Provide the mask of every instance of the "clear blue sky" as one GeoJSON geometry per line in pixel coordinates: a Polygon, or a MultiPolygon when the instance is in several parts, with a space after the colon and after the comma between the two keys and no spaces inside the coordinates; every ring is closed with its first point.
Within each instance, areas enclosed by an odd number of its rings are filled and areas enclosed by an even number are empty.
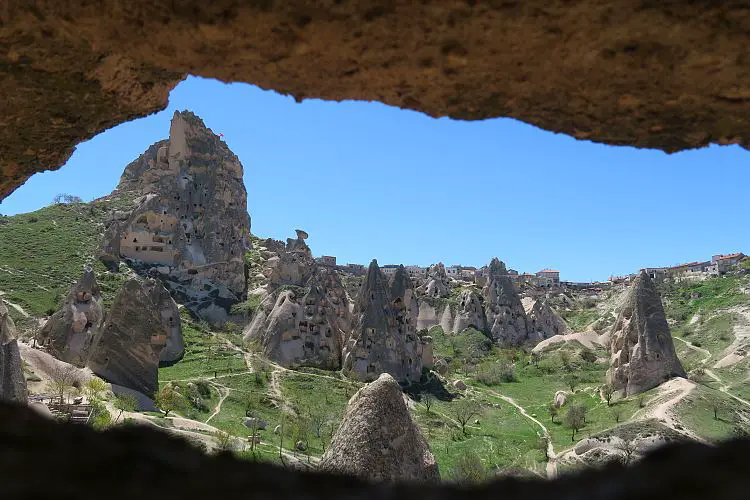
{"type": "Polygon", "coordinates": [[[463,122],[429,117],[376,103],[307,101],[297,103],[292,99],[248,85],[190,78],[173,90],[167,110],[114,128],[79,146],[62,170],[38,174],[0,204],[0,213],[11,214],[33,211],[49,203],[55,194],[65,192],[90,200],[113,190],[125,165],[158,140],[167,137],[173,110],[191,109],[216,133],[224,133],[226,142],[243,162],[253,234],[280,239],[293,235],[294,228],[306,229],[313,253],[336,255],[340,262],[366,263],[376,257],[380,263],[429,264],[435,262],[481,266],[497,255],[515,270],[533,272],[547,266],[561,270],[561,279],[592,280],[654,266],[710,258],[711,253],[750,250],[747,208],[750,182],[749,153],[738,147],[713,147],[670,155],[657,151],[605,146],[550,133],[510,119],[463,122]]]}

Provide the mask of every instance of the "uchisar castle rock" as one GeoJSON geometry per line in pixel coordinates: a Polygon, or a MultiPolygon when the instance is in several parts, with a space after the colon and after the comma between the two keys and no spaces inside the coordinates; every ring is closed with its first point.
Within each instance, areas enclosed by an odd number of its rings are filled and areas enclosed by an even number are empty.
{"type": "Polygon", "coordinates": [[[157,275],[177,300],[208,321],[220,324],[228,319],[231,306],[244,298],[246,286],[243,256],[250,246],[249,239],[250,224],[242,163],[220,138],[205,126],[202,120],[188,110],[174,113],[168,139],[156,142],[126,168],[114,193],[130,196],[134,200],[130,209],[114,211],[111,215],[99,257],[115,267],[124,260],[140,273],[157,275]]]}

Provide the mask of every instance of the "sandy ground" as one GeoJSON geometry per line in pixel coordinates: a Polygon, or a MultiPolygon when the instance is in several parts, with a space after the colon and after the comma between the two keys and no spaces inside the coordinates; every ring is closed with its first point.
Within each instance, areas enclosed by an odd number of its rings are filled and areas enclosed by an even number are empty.
{"type": "Polygon", "coordinates": [[[533,348],[532,352],[541,352],[553,345],[558,343],[565,342],[576,341],[588,348],[600,348],[605,347],[603,340],[599,334],[591,329],[587,331],[579,332],[562,335],[557,335],[543,341],[538,344],[533,348]]]}
{"type": "Polygon", "coordinates": [[[713,365],[713,368],[723,368],[737,363],[747,358],[750,353],[750,309],[743,307],[734,307],[727,311],[740,315],[742,320],[734,325],[733,331],[734,341],[728,346],[724,352],[724,356],[713,365]]]}
{"type": "Polygon", "coordinates": [[[632,420],[641,420],[654,419],[658,420],[676,431],[686,435],[690,438],[699,442],[704,442],[701,438],[689,430],[684,428],[679,421],[673,416],[673,408],[696,388],[696,384],[689,380],[681,377],[676,377],[658,387],[658,393],[652,400],[668,397],[658,404],[638,411],[634,416],[632,420]]]}

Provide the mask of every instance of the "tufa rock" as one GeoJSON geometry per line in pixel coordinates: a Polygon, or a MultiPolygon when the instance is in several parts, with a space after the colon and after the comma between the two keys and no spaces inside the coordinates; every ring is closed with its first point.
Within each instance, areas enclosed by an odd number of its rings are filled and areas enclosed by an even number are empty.
{"type": "Polygon", "coordinates": [[[435,298],[447,296],[449,293],[449,285],[450,283],[446,273],[444,265],[441,263],[431,265],[428,269],[427,277],[424,285],[419,290],[420,295],[435,298]]]}
{"type": "Polygon", "coordinates": [[[345,345],[343,352],[343,369],[352,370],[362,380],[373,380],[382,373],[389,373],[398,380],[406,382],[420,380],[422,367],[422,357],[421,342],[416,333],[416,316],[411,283],[402,266],[398,270],[393,283],[389,285],[385,276],[380,270],[375,259],[370,264],[366,278],[355,301],[353,313],[356,322],[351,336],[345,345]],[[404,295],[392,296],[392,293],[404,295]]]}
{"type": "Polygon", "coordinates": [[[251,323],[244,332],[245,339],[259,341],[267,357],[284,366],[312,366],[325,369],[339,369],[341,365],[342,343],[350,332],[349,302],[337,271],[314,264],[308,246],[300,239],[289,240],[281,256],[268,259],[271,281],[269,287],[275,286],[276,290],[265,295],[251,323]],[[293,288],[278,288],[282,285],[293,285],[293,288]],[[306,277],[307,282],[299,282],[306,277]]]}
{"type": "Polygon", "coordinates": [[[69,292],[60,309],[51,316],[40,331],[41,342],[46,346],[49,352],[59,360],[81,367],[85,366],[92,342],[102,326],[104,321],[104,310],[101,296],[95,274],[92,269],[87,268],[82,276],[69,292]]]}
{"type": "Polygon", "coordinates": [[[116,297],[104,326],[92,345],[91,352],[87,365],[94,373],[112,383],[132,389],[149,396],[158,390],[158,369],[160,354],[166,345],[169,332],[165,327],[162,312],[168,293],[160,283],[154,280],[139,281],[132,278],[126,282],[116,297]]]}
{"type": "Polygon", "coordinates": [[[685,371],[676,355],[672,337],[667,322],[659,294],[647,273],[642,271],[631,287],[623,301],[619,315],[611,330],[611,364],[607,374],[607,382],[626,396],[641,393],[659,385],[672,377],[685,377],[685,371]]]}
{"type": "Polygon", "coordinates": [[[496,343],[503,345],[511,345],[516,346],[525,343],[528,337],[526,315],[522,304],[513,284],[509,278],[504,264],[496,258],[493,258],[489,265],[488,275],[488,282],[484,289],[484,301],[488,332],[496,343]]]}
{"type": "Polygon", "coordinates": [[[569,330],[565,322],[554,309],[549,306],[546,300],[540,299],[533,299],[528,297],[523,299],[522,303],[526,314],[529,339],[534,345],[553,336],[568,333],[569,330]]]}
{"type": "Polygon", "coordinates": [[[473,328],[480,331],[484,331],[486,327],[486,319],[483,305],[479,296],[471,290],[463,290],[460,296],[457,310],[452,329],[453,333],[459,333],[468,328],[473,328]]]}
{"type": "Polygon", "coordinates": [[[26,404],[27,398],[27,387],[17,339],[15,325],[2,299],[0,299],[0,401],[13,403],[26,404]]]}
{"type": "Polygon", "coordinates": [[[249,220],[242,164],[222,140],[204,125],[200,118],[188,111],[175,112],[172,119],[169,139],[158,142],[125,168],[116,190],[118,194],[133,197],[132,208],[126,214],[119,211],[112,214],[100,250],[100,258],[115,268],[121,258],[127,259],[138,272],[148,273],[157,268],[163,281],[178,298],[201,317],[219,324],[226,320],[230,306],[245,294],[244,253],[249,247],[249,220]]]}
{"type": "Polygon", "coordinates": [[[555,393],[554,400],[554,405],[556,408],[560,408],[566,404],[567,400],[567,396],[565,392],[563,391],[558,391],[555,393]]]}
{"type": "Polygon", "coordinates": [[[372,481],[424,481],[437,483],[440,479],[438,468],[426,442],[405,404],[400,386],[393,377],[383,373],[378,379],[359,390],[349,401],[339,428],[334,436],[329,448],[320,461],[319,470],[355,476],[372,481]]]}

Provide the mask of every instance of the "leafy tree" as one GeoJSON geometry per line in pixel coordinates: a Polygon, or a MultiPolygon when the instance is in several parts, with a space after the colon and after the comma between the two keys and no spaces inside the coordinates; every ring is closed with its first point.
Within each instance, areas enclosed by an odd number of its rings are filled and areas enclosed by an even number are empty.
{"type": "Polygon", "coordinates": [[[534,444],[534,448],[542,452],[544,456],[545,461],[549,461],[549,438],[546,436],[540,436],[534,444]]]}
{"type": "Polygon", "coordinates": [[[626,439],[622,439],[621,441],[616,444],[616,448],[622,452],[623,454],[621,461],[623,465],[627,466],[632,463],[633,457],[636,450],[634,445],[632,441],[626,439]]]}
{"type": "Polygon", "coordinates": [[[84,201],[78,196],[72,195],[64,193],[61,193],[56,195],[53,199],[53,204],[64,204],[77,203],[81,203],[84,201]]]}
{"type": "Polygon", "coordinates": [[[65,400],[65,396],[73,387],[79,383],[77,370],[74,366],[59,364],[53,370],[49,384],[49,388],[59,397],[59,403],[64,404],[65,400]]]}
{"type": "Polygon", "coordinates": [[[559,408],[553,403],[555,402],[550,402],[547,407],[547,411],[550,416],[552,423],[555,423],[555,418],[558,414],[559,412],[559,408]]]}
{"type": "Polygon", "coordinates": [[[609,384],[605,384],[602,388],[602,393],[606,401],[608,406],[611,406],[611,401],[615,392],[613,385],[609,384]]]}
{"type": "Polygon", "coordinates": [[[233,436],[227,432],[219,430],[215,432],[215,437],[217,441],[217,447],[218,451],[223,452],[229,452],[233,451],[234,447],[234,443],[233,436]]]}
{"type": "Polygon", "coordinates": [[[101,379],[96,377],[92,377],[86,385],[84,391],[87,399],[90,403],[98,399],[101,393],[107,390],[107,384],[101,379]]]}
{"type": "Polygon", "coordinates": [[[583,349],[580,353],[580,358],[584,361],[588,363],[593,363],[596,361],[597,357],[595,353],[589,349],[583,349]]]}
{"type": "Polygon", "coordinates": [[[565,376],[565,381],[566,383],[569,387],[571,392],[574,393],[576,388],[580,381],[579,377],[577,375],[573,374],[569,374],[565,376]]]}
{"type": "Polygon", "coordinates": [[[622,409],[617,407],[613,407],[611,410],[611,413],[616,423],[619,423],[622,415],[622,409]]]}
{"type": "Polygon", "coordinates": [[[166,385],[161,390],[156,393],[155,398],[156,406],[164,412],[164,417],[168,416],[171,411],[178,410],[185,407],[185,398],[170,385],[166,385]]]}
{"type": "Polygon", "coordinates": [[[572,431],[571,439],[574,443],[576,434],[585,424],[585,406],[579,404],[577,405],[572,405],[568,410],[565,417],[565,426],[572,431]]]}
{"type": "Polygon", "coordinates": [[[435,399],[433,394],[428,391],[421,392],[420,401],[424,406],[428,414],[429,414],[431,410],[431,406],[433,405],[435,399]]]}
{"type": "Polygon", "coordinates": [[[481,407],[480,403],[474,400],[465,397],[451,403],[451,407],[454,418],[459,424],[463,434],[466,435],[466,426],[473,417],[481,415],[481,407]]]}
{"type": "Polygon", "coordinates": [[[114,422],[117,423],[122,415],[124,411],[132,412],[137,409],[137,401],[134,395],[128,394],[124,394],[116,396],[114,403],[115,408],[119,410],[119,413],[114,422]]]}

